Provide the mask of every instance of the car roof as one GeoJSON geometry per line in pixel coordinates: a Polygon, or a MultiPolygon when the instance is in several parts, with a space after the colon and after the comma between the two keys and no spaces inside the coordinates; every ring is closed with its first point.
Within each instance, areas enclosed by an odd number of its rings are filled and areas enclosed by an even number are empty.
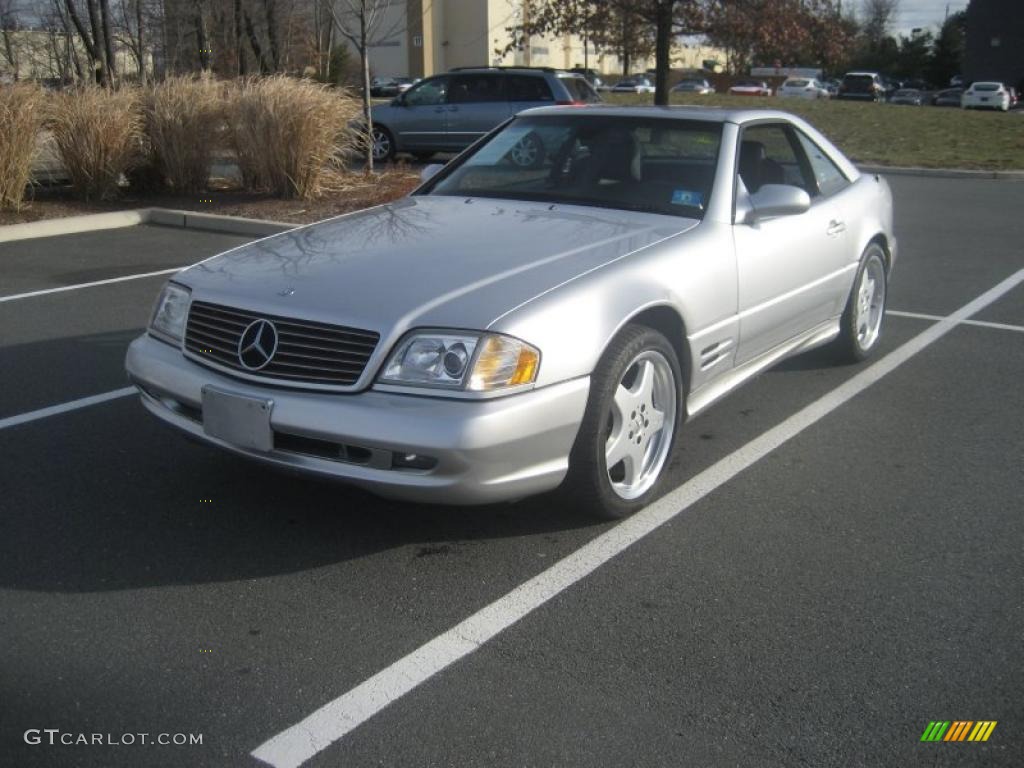
{"type": "Polygon", "coordinates": [[[761,108],[728,108],[705,106],[621,106],[606,104],[589,104],[584,106],[550,106],[531,108],[518,114],[531,116],[600,114],[604,116],[678,119],[683,120],[699,120],[713,122],[727,122],[741,124],[753,121],[769,119],[780,119],[791,121],[797,119],[794,114],[780,110],[761,108]]]}

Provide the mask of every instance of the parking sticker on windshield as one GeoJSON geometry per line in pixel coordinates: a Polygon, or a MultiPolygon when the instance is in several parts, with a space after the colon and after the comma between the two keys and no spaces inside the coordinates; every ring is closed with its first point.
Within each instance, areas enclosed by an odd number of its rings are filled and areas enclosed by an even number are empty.
{"type": "Polygon", "coordinates": [[[689,206],[691,207],[702,208],[703,196],[700,192],[682,189],[677,189],[673,191],[671,202],[672,204],[689,206]]]}

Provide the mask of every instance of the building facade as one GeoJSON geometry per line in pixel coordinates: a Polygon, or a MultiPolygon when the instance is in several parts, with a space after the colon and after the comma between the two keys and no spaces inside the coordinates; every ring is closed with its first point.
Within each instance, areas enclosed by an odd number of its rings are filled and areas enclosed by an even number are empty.
{"type": "MultiPolygon", "coordinates": [[[[392,3],[371,37],[370,66],[374,75],[424,77],[456,67],[479,66],[544,66],[564,69],[587,67],[606,74],[622,74],[622,64],[618,56],[597,49],[577,35],[531,37],[521,49],[507,50],[513,38],[510,29],[522,24],[529,9],[527,0],[407,0],[392,3]]],[[[693,40],[675,47],[672,66],[679,68],[700,68],[705,60],[725,61],[721,52],[693,40]]],[[[631,60],[631,72],[641,72],[654,66],[653,58],[631,60]]]]}
{"type": "Polygon", "coordinates": [[[1020,0],[971,0],[967,10],[967,25],[964,70],[963,74],[967,81],[982,80],[995,80],[1024,91],[1024,2],[1020,0]]]}

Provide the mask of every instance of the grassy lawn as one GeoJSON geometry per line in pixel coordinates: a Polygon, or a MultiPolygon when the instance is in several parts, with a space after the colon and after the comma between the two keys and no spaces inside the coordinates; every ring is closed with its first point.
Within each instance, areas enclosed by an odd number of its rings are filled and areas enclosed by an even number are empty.
{"type": "MultiPolygon", "coordinates": [[[[952,108],[920,107],[841,101],[810,101],[774,98],[758,99],[720,95],[701,97],[672,96],[672,104],[696,104],[727,107],[761,107],[785,110],[801,116],[825,134],[852,160],[859,163],[895,166],[999,170],[1024,170],[1024,113],[980,112],[952,108]]],[[[651,104],[654,97],[647,95],[602,94],[605,101],[614,104],[651,104]]]]}

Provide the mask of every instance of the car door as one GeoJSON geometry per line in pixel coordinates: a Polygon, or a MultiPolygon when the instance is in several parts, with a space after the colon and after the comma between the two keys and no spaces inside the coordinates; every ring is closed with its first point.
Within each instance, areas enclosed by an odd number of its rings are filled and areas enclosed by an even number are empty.
{"type": "MultiPolygon", "coordinates": [[[[836,314],[837,297],[849,275],[849,235],[835,194],[821,194],[811,164],[797,131],[789,123],[773,122],[750,125],[742,131],[738,172],[738,195],[752,194],[766,184],[788,184],[805,189],[813,202],[805,213],[748,221],[736,220],[733,229],[737,257],[740,337],[737,350],[736,364],[747,362],[830,320],[836,314]]],[[[746,201],[737,199],[738,215],[749,208],[746,201]]]]}
{"type": "Polygon", "coordinates": [[[467,73],[452,75],[447,100],[446,144],[452,149],[464,148],[508,118],[511,114],[505,94],[504,77],[495,73],[467,73]]]}
{"type": "Polygon", "coordinates": [[[410,151],[425,149],[439,150],[445,147],[447,117],[446,106],[450,79],[447,74],[423,80],[410,88],[397,99],[396,105],[391,112],[392,116],[390,127],[394,133],[400,149],[410,151]]]}

